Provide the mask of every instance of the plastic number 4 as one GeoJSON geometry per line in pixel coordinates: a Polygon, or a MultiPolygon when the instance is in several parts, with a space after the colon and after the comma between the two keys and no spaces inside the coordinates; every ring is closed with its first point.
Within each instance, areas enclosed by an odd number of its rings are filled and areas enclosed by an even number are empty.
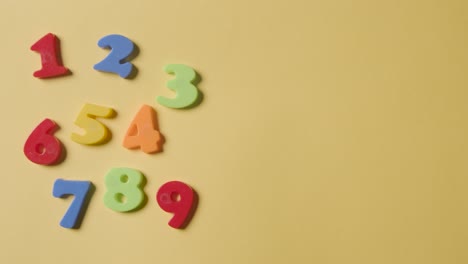
{"type": "Polygon", "coordinates": [[[123,142],[123,146],[128,149],[139,148],[146,153],[152,153],[161,151],[162,147],[163,139],[159,131],[157,116],[156,111],[151,107],[147,105],[143,105],[139,111],[134,118],[128,129],[123,142]]]}
{"type": "Polygon", "coordinates": [[[76,142],[81,144],[90,145],[94,145],[101,144],[107,142],[110,138],[110,132],[107,127],[100,122],[95,119],[97,117],[107,118],[111,118],[115,116],[115,111],[111,108],[90,104],[85,104],[82,109],[75,121],[75,124],[85,130],[85,134],[81,135],[74,133],[71,135],[71,139],[76,142]]]}
{"type": "Polygon", "coordinates": [[[69,195],[74,195],[74,199],[66,213],[62,219],[60,223],[61,226],[67,228],[75,228],[79,227],[81,219],[84,215],[86,210],[86,200],[90,198],[91,193],[90,191],[93,184],[89,181],[71,181],[60,179],[55,181],[53,189],[53,196],[57,198],[63,198],[69,195]]]}

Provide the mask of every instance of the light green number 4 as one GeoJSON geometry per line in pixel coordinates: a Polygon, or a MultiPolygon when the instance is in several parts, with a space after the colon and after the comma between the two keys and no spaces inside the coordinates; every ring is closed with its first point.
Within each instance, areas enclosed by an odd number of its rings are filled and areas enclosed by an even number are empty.
{"type": "Polygon", "coordinates": [[[197,103],[199,96],[199,91],[193,83],[196,79],[197,75],[194,69],[188,66],[180,64],[170,64],[165,66],[165,71],[170,74],[174,74],[176,78],[167,82],[167,87],[172,90],[176,92],[175,98],[168,98],[160,96],[157,97],[157,101],[162,105],[171,108],[187,108],[192,106],[197,103]]]}
{"type": "Polygon", "coordinates": [[[107,191],[104,196],[104,204],[109,208],[115,211],[124,212],[132,211],[140,208],[144,200],[145,195],[142,189],[144,180],[142,173],[136,170],[128,168],[112,168],[105,178],[105,182],[107,189],[107,191]]]}

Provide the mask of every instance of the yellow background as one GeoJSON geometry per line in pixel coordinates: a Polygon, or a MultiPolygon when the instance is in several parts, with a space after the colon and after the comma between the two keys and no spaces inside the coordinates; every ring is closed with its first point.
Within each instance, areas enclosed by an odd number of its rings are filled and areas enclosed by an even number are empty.
{"type": "Polygon", "coordinates": [[[0,4],[1,60],[1,174],[0,263],[121,263],[223,264],[238,263],[403,264],[468,264],[468,161],[468,37],[468,2],[464,0],[372,0],[288,1],[218,0],[124,1],[120,0],[36,1],[2,0],[0,4]],[[105,191],[104,176],[112,167],[131,167],[143,172],[147,179],[148,204],[139,212],[124,214],[111,211],[101,202],[105,191]],[[199,87],[205,96],[202,104],[191,110],[172,110],[156,104],[154,97],[174,95],[164,84],[173,77],[162,71],[167,63],[184,63],[192,66],[203,76],[199,87]],[[158,187],[169,180],[181,180],[191,185],[199,194],[199,207],[190,225],[183,231],[170,228],[167,223],[171,216],[159,208],[154,198],[158,187]],[[161,131],[167,139],[163,153],[151,155],[125,149],[120,144],[128,126],[141,104],[150,104],[158,111],[161,131]],[[99,38],[112,33],[124,34],[140,47],[140,55],[132,61],[140,71],[132,81],[93,70],[92,66],[109,53],[96,45],[99,38]],[[49,167],[32,164],[23,154],[23,144],[34,127],[46,117],[55,120],[62,128],[55,134],[65,145],[68,155],[61,165],[49,167]],[[70,139],[71,133],[80,131],[73,122],[85,102],[114,107],[118,114],[115,119],[103,121],[113,133],[113,139],[105,146],[91,147],[77,144],[70,139]],[[59,222],[71,201],[52,197],[52,184],[58,178],[93,181],[96,190],[80,230],[60,228],[59,222]],[[40,68],[40,55],[29,50],[31,45],[49,31],[60,37],[64,64],[74,73],[70,76],[47,80],[34,79],[31,74],[40,68]]]}

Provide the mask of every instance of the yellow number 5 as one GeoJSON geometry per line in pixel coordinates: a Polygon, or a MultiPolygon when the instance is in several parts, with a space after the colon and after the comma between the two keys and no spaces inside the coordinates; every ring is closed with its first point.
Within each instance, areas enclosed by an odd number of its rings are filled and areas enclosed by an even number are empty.
{"type": "Polygon", "coordinates": [[[111,108],[101,106],[92,104],[85,104],[79,114],[74,123],[85,131],[83,135],[72,133],[71,138],[74,141],[80,144],[90,145],[94,145],[101,144],[107,142],[110,138],[110,132],[107,127],[100,122],[95,119],[97,117],[107,118],[111,118],[115,116],[115,111],[111,108]]]}

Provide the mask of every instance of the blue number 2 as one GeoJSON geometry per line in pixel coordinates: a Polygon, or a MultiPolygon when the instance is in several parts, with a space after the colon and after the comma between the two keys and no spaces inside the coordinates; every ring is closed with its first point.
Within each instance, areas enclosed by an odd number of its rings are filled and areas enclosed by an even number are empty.
{"type": "Polygon", "coordinates": [[[122,78],[126,78],[130,76],[134,70],[134,65],[126,60],[133,54],[135,47],[133,42],[124,36],[114,34],[105,36],[98,41],[98,46],[107,49],[111,48],[111,51],[105,59],[98,63],[94,65],[94,69],[100,71],[109,72],[119,74],[122,78]]]}
{"type": "Polygon", "coordinates": [[[89,181],[74,181],[59,179],[57,179],[54,184],[53,189],[53,196],[57,198],[64,198],[69,195],[74,195],[74,199],[69,208],[62,219],[60,225],[65,228],[75,228],[79,227],[81,218],[83,217],[86,210],[86,203],[87,197],[91,195],[90,189],[91,191],[92,183],[89,181]]]}

